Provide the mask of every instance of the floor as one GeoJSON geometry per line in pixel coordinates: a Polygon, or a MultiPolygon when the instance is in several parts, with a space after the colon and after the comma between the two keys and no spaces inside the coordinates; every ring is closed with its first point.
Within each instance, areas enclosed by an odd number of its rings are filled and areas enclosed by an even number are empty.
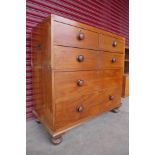
{"type": "Polygon", "coordinates": [[[59,145],[55,146],[51,144],[49,139],[50,137],[46,130],[45,129],[41,124],[37,124],[34,120],[31,120],[27,121],[27,155],[128,155],[129,153],[129,129],[128,131],[129,123],[129,110],[128,112],[129,106],[129,98],[124,98],[126,99],[122,99],[122,104],[123,103],[120,109],[120,112],[116,114],[117,113],[108,112],[101,115],[73,129],[66,133],[63,137],[63,142],[59,145]]]}

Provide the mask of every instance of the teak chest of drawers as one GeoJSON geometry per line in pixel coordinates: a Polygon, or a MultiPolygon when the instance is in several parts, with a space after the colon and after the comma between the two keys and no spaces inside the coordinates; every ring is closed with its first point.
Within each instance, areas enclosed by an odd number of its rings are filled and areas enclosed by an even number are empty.
{"type": "Polygon", "coordinates": [[[68,130],[86,120],[104,112],[117,108],[120,106],[122,83],[123,65],[124,59],[125,39],[122,37],[91,26],[67,19],[59,16],[51,15],[35,27],[32,32],[32,79],[33,89],[34,113],[38,119],[48,130],[52,137],[52,142],[55,144],[61,143],[62,139],[61,135],[68,130]]]}

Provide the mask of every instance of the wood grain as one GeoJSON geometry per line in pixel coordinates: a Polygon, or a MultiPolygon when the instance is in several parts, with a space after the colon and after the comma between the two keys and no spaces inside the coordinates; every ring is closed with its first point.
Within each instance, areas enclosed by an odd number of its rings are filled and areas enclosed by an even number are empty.
{"type": "Polygon", "coordinates": [[[87,119],[96,116],[101,113],[108,111],[119,106],[121,97],[124,53],[125,39],[122,37],[91,26],[67,19],[58,16],[52,15],[44,20],[33,29],[32,34],[32,76],[34,109],[36,115],[52,136],[57,136],[68,130],[87,119]],[[112,46],[113,40],[117,41],[117,46],[112,46]],[[112,62],[112,58],[116,58],[116,62],[112,62]]]}
{"type": "Polygon", "coordinates": [[[124,76],[123,74],[123,79],[122,92],[122,97],[128,97],[129,95],[129,75],[125,74],[124,76]]]}
{"type": "Polygon", "coordinates": [[[54,46],[54,69],[62,69],[60,70],[69,69],[80,70],[97,69],[99,68],[100,54],[100,52],[98,51],[90,50],[86,49],[82,49],[67,47],[58,46],[54,46]],[[85,59],[81,62],[80,62],[77,60],[78,56],[83,56],[84,58],[85,59]]]}
{"type": "Polygon", "coordinates": [[[63,100],[60,104],[56,104],[56,117],[55,126],[56,130],[59,130],[61,128],[66,126],[75,124],[78,121],[84,118],[91,117],[104,111],[107,111],[113,108],[118,106],[120,103],[120,99],[121,89],[118,87],[111,89],[107,89],[100,91],[95,91],[91,94],[87,95],[83,95],[79,97],[76,96],[75,98],[63,100]],[[81,112],[77,112],[77,107],[79,106],[83,106],[83,111],[81,112]],[[113,100],[109,100],[109,96],[111,95],[115,97],[114,98],[113,100]]]}
{"type": "Polygon", "coordinates": [[[124,54],[115,53],[105,52],[101,51],[103,52],[100,52],[100,60],[101,58],[100,63],[100,65],[99,66],[103,69],[105,69],[112,68],[110,69],[114,68],[112,69],[117,68],[122,68],[122,67],[124,64],[124,54]],[[115,59],[115,62],[113,62],[113,59],[115,59]]]}
{"type": "Polygon", "coordinates": [[[97,33],[102,34],[116,38],[117,38],[121,40],[125,41],[125,38],[121,36],[115,34],[107,31],[105,31],[102,29],[97,28],[83,23],[80,23],[76,21],[72,20],[59,16],[57,16],[53,14],[51,14],[52,19],[55,21],[70,25],[80,28],[92,31],[97,33]]]}
{"type": "MultiPolygon", "coordinates": [[[[73,97],[73,98],[79,95],[87,94],[91,92],[96,90],[100,90],[104,89],[108,87],[115,87],[121,85],[122,79],[121,70],[108,70],[104,71],[104,70],[102,71],[90,71],[66,72],[54,72],[55,86],[55,98],[59,100],[63,99],[66,97],[68,98],[73,97]],[[77,83],[78,80],[83,80],[84,82],[83,86],[78,86],[77,83]],[[61,99],[60,97],[61,95],[61,99]]],[[[57,101],[56,102],[57,104],[57,101]]]]}
{"type": "Polygon", "coordinates": [[[100,49],[103,49],[104,51],[115,52],[124,53],[125,45],[125,40],[122,40],[115,37],[101,34],[99,36],[99,45],[100,49]],[[114,48],[113,44],[113,41],[116,41],[117,43],[117,44],[114,48]]]}
{"type": "Polygon", "coordinates": [[[51,62],[51,47],[50,45],[51,41],[51,37],[49,34],[51,30],[51,19],[47,18],[40,24],[35,28],[33,29],[32,34],[32,72],[33,98],[34,109],[38,116],[40,121],[44,123],[46,127],[53,128],[53,117],[52,112],[53,114],[52,100],[51,95],[52,97],[52,91],[51,86],[53,86],[48,84],[50,83],[51,84],[52,79],[51,78],[52,74],[51,70],[49,66],[51,62]]]}
{"type": "Polygon", "coordinates": [[[53,34],[54,44],[57,45],[69,46],[76,47],[91,49],[98,49],[98,33],[97,33],[90,31],[75,27],[70,25],[64,24],[58,22],[54,22],[54,29],[53,34]],[[80,31],[83,33],[84,33],[84,38],[83,40],[79,40],[78,38],[80,31]]]}

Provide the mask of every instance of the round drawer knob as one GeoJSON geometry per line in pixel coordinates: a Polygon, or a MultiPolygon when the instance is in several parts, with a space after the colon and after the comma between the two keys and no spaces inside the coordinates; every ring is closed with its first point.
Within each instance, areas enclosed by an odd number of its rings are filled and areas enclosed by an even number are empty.
{"type": "Polygon", "coordinates": [[[84,36],[85,37],[83,32],[80,31],[78,37],[79,40],[84,40],[84,36]]]}
{"type": "Polygon", "coordinates": [[[78,63],[79,62],[83,62],[84,60],[84,56],[82,55],[78,55],[77,58],[78,63]]]}
{"type": "Polygon", "coordinates": [[[111,63],[115,63],[116,62],[116,58],[114,56],[111,61],[113,62],[111,63]]]}
{"type": "Polygon", "coordinates": [[[76,109],[77,112],[83,112],[84,108],[82,105],[81,106],[77,106],[76,109]]]}
{"type": "Polygon", "coordinates": [[[83,86],[84,84],[84,80],[78,80],[77,83],[78,86],[83,86]]]}
{"type": "Polygon", "coordinates": [[[109,99],[110,100],[114,100],[114,96],[111,96],[110,94],[109,99]]]}
{"type": "Polygon", "coordinates": [[[115,47],[117,46],[117,41],[113,41],[112,46],[115,47]]]}
{"type": "Polygon", "coordinates": [[[39,50],[41,50],[43,47],[43,45],[41,44],[39,44],[35,47],[39,50]]]}

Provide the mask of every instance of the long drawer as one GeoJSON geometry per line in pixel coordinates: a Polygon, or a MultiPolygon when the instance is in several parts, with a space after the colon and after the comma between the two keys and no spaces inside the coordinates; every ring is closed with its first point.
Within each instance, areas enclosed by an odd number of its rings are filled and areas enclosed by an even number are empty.
{"type": "Polygon", "coordinates": [[[90,93],[93,91],[97,90],[101,90],[106,88],[109,87],[113,87],[120,86],[122,83],[122,70],[118,69],[114,69],[116,70],[107,70],[89,71],[81,71],[73,72],[75,71],[65,72],[61,72],[55,71],[54,74],[54,80],[55,96],[56,100],[62,100],[65,98],[69,98],[67,97],[73,98],[79,95],[82,95],[90,93]]]}
{"type": "Polygon", "coordinates": [[[100,51],[90,50],[86,49],[82,49],[67,47],[58,46],[54,46],[54,56],[53,65],[54,69],[63,70],[67,69],[76,70],[90,70],[108,68],[122,68],[124,60],[124,54],[115,53],[100,51]]]}
{"type": "Polygon", "coordinates": [[[84,49],[75,48],[59,46],[54,46],[54,65],[54,69],[73,69],[80,70],[95,69],[99,68],[100,58],[100,53],[101,52],[92,50],[84,49]]]}
{"type": "Polygon", "coordinates": [[[77,47],[91,49],[98,49],[99,47],[98,42],[99,44],[99,35],[98,33],[83,29],[69,25],[61,23],[54,21],[54,27],[53,36],[54,44],[57,45],[69,46],[73,47],[77,47]]]}
{"type": "Polygon", "coordinates": [[[55,124],[55,128],[58,129],[68,126],[81,121],[83,119],[94,116],[102,112],[110,110],[119,106],[120,104],[121,87],[117,87],[115,88],[111,88],[100,91],[93,92],[92,94],[84,95],[77,97],[77,96],[71,99],[62,100],[59,104],[56,104],[56,111],[55,124]]]}

